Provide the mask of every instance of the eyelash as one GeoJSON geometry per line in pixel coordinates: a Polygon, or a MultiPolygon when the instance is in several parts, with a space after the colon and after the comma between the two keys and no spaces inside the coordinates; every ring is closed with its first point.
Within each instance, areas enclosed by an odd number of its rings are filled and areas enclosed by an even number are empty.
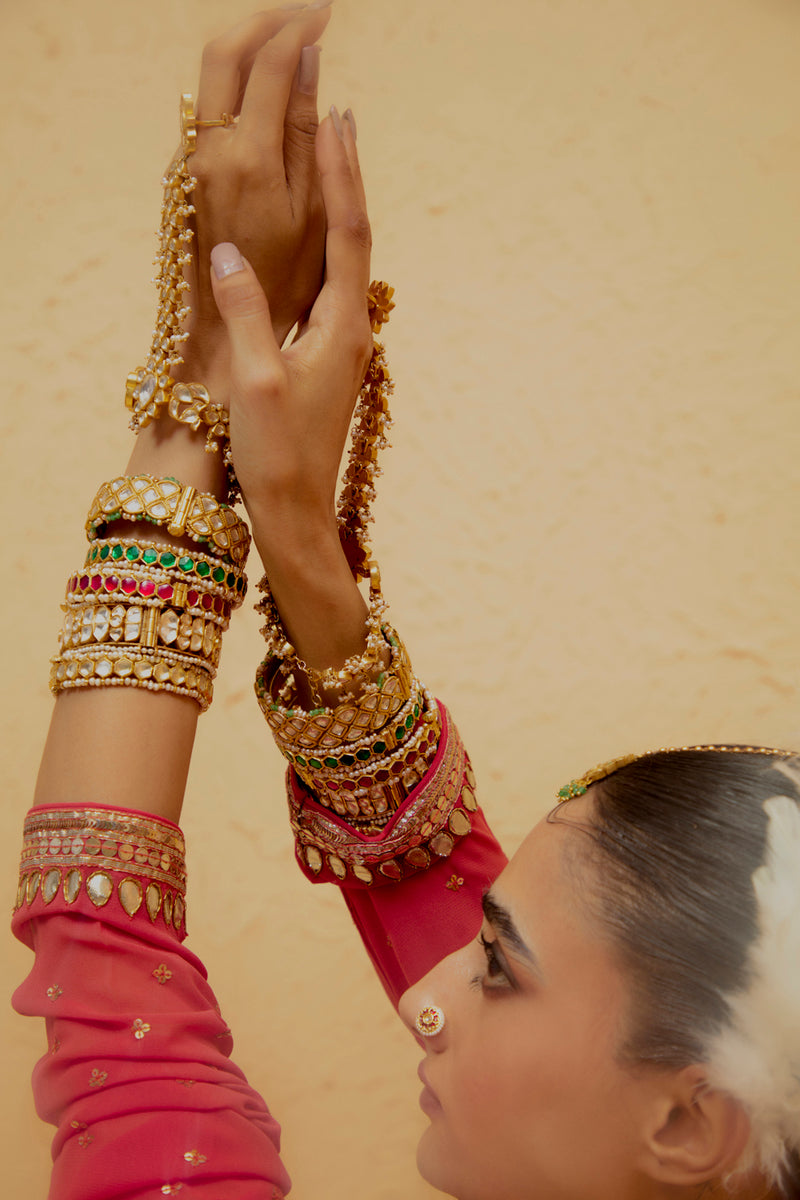
{"type": "Polygon", "coordinates": [[[496,942],[488,940],[481,930],[478,941],[482,948],[486,959],[486,969],[483,974],[477,975],[471,982],[470,987],[481,987],[484,992],[495,992],[503,990],[514,989],[516,986],[515,982],[495,949],[496,942]]]}

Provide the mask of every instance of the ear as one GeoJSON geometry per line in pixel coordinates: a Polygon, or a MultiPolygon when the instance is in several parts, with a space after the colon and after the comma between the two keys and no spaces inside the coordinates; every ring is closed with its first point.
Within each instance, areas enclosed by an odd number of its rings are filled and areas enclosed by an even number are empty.
{"type": "Polygon", "coordinates": [[[697,1064],[666,1076],[655,1105],[651,1109],[652,1119],[646,1132],[643,1167],[646,1174],[659,1182],[673,1186],[697,1185],[722,1178],[733,1169],[743,1153],[750,1135],[750,1121],[741,1103],[708,1083],[705,1068],[697,1064]]]}

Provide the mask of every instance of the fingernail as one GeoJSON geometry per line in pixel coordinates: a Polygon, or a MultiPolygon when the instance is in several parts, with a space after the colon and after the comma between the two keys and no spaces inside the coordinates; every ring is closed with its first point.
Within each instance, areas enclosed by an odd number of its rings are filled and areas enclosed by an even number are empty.
{"type": "Polygon", "coordinates": [[[329,7],[333,2],[333,0],[313,0],[313,2],[308,6],[310,10],[320,10],[329,7]]]}
{"type": "Polygon", "coordinates": [[[332,105],[330,109],[330,115],[336,132],[340,139],[343,137],[343,129],[341,117],[335,105],[332,105]]]}
{"type": "Polygon", "coordinates": [[[244,262],[240,253],[235,245],[231,243],[220,243],[211,250],[211,262],[216,278],[220,280],[231,274],[244,270],[244,262]]]}
{"type": "Polygon", "coordinates": [[[304,3],[287,3],[280,6],[281,11],[299,11],[308,6],[304,3]]]}
{"type": "Polygon", "coordinates": [[[354,140],[357,140],[357,127],[355,118],[352,111],[348,106],[348,108],[343,115],[343,119],[349,123],[354,140]]]}
{"type": "Polygon", "coordinates": [[[300,93],[311,95],[315,95],[319,79],[320,55],[320,47],[316,45],[304,47],[301,52],[298,70],[297,88],[300,93]]]}

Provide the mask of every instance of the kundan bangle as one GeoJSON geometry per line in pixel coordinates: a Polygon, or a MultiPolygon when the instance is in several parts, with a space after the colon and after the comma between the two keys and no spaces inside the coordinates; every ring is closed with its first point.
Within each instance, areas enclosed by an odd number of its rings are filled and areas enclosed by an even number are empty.
{"type": "Polygon", "coordinates": [[[222,630],[214,620],[169,608],[161,610],[153,607],[117,604],[113,606],[100,604],[79,606],[67,609],[59,641],[59,652],[76,647],[101,644],[115,643],[122,648],[131,647],[154,649],[161,644],[184,652],[201,654],[209,666],[216,667],[219,661],[222,630]]]}
{"type": "Polygon", "coordinates": [[[107,526],[116,520],[139,521],[144,520],[166,527],[171,536],[187,536],[193,540],[209,544],[223,558],[238,566],[245,562],[249,551],[250,537],[247,525],[228,505],[220,503],[212,494],[198,492],[191,486],[185,487],[170,477],[162,478],[142,474],[134,476],[119,476],[101,486],[90,507],[86,522],[86,531],[89,541],[103,537],[107,526]]]}
{"type": "Polygon", "coordinates": [[[92,543],[87,553],[85,567],[108,565],[118,565],[120,570],[124,567],[136,567],[143,566],[172,572],[173,578],[183,577],[207,585],[214,583],[224,590],[227,599],[238,604],[243,601],[247,590],[247,580],[244,572],[219,559],[194,550],[190,552],[156,543],[123,539],[98,539],[92,543]]]}
{"type": "Polygon", "coordinates": [[[142,687],[152,690],[165,690],[194,699],[204,712],[208,707],[213,695],[214,668],[196,656],[160,648],[148,650],[123,645],[119,646],[96,646],[65,649],[58,658],[53,660],[50,683],[51,689],[56,694],[63,690],[93,686],[123,686],[142,687]]]}

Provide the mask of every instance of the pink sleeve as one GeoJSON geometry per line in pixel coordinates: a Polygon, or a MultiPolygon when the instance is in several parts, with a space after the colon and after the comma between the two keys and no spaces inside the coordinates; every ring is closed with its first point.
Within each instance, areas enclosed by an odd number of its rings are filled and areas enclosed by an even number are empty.
{"type": "Polygon", "coordinates": [[[56,1127],[50,1200],[144,1200],[183,1195],[216,1200],[278,1200],[289,1190],[289,1179],[279,1157],[279,1126],[229,1056],[233,1045],[200,961],[181,944],[185,935],[183,844],[178,828],[144,815],[96,809],[36,809],[29,814],[13,932],[36,953],[33,969],[13,997],[18,1013],[45,1017],[48,1051],[34,1068],[33,1083],[37,1112],[56,1127]]]}
{"type": "Polygon", "coordinates": [[[376,971],[393,1003],[438,962],[477,935],[482,919],[481,899],[508,861],[475,799],[475,779],[460,736],[446,708],[440,702],[441,734],[431,766],[383,831],[374,837],[363,837],[315,799],[291,769],[287,775],[287,792],[299,866],[311,881],[338,883],[376,971]]]}

